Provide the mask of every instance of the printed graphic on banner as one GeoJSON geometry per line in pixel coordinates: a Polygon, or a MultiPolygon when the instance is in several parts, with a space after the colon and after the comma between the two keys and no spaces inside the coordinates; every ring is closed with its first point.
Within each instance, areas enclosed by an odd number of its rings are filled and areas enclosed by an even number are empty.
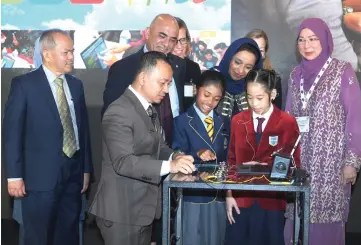
{"type": "Polygon", "coordinates": [[[22,2],[24,0],[1,0],[1,4],[18,4],[22,2]]]}
{"type": "Polygon", "coordinates": [[[1,8],[1,16],[2,30],[45,30],[51,28],[58,28],[70,30],[88,29],[89,30],[142,30],[148,27],[154,17],[159,14],[166,13],[182,18],[186,23],[189,29],[194,30],[220,30],[225,31],[230,30],[231,6],[231,0],[215,0],[199,1],[191,0],[180,2],[173,0],[107,0],[100,3],[100,0],[29,0],[16,4],[7,4],[5,8],[1,8]],[[98,3],[96,4],[77,4],[85,2],[98,3]],[[34,14],[39,12],[41,9],[41,14],[34,14]],[[57,4],[55,9],[53,4],[57,4]],[[39,9],[39,4],[41,4],[41,8],[39,9]]]}
{"type": "MultiPolygon", "coordinates": [[[[37,30],[35,31],[3,30],[1,32],[1,68],[34,68],[34,64],[33,60],[34,56],[34,47],[36,39],[41,35],[42,31],[37,30]]],[[[68,31],[68,32],[73,39],[73,31],[68,31]]]]}
{"type": "MultiPolygon", "coordinates": [[[[111,31],[101,31],[79,30],[74,33],[75,42],[74,45],[75,50],[74,57],[75,55],[74,67],[83,69],[86,68],[98,68],[105,69],[110,67],[113,63],[134,53],[144,46],[145,42],[145,34],[144,30],[138,31],[131,30],[111,31]]],[[[202,70],[206,70],[216,65],[218,65],[230,42],[230,31],[190,31],[192,39],[189,44],[190,50],[188,57],[199,64],[202,70]]]]}
{"type": "Polygon", "coordinates": [[[105,69],[111,66],[115,62],[139,50],[140,47],[144,45],[145,40],[144,31],[131,31],[127,30],[105,31],[101,31],[79,30],[74,33],[75,42],[74,46],[75,50],[74,54],[75,58],[74,64],[75,68],[100,68],[105,69]]]}
{"type": "Polygon", "coordinates": [[[222,58],[230,43],[230,31],[190,31],[191,39],[190,48],[191,46],[191,51],[189,55],[190,59],[196,62],[200,65],[201,70],[207,70],[213,67],[218,65],[222,58]]]}
{"type": "Polygon", "coordinates": [[[69,1],[67,0],[27,0],[31,3],[36,4],[46,5],[59,4],[65,1],[69,1]]]}
{"type": "MultiPolygon", "coordinates": [[[[85,69],[89,68],[107,69],[115,62],[139,50],[145,42],[144,30],[149,26],[155,16],[161,13],[167,13],[182,18],[186,23],[192,35],[189,57],[199,63],[203,71],[218,64],[230,41],[230,24],[231,0],[189,0],[185,1],[175,0],[67,0],[30,0],[17,4],[8,4],[1,7],[2,21],[2,44],[3,55],[6,53],[2,67],[27,67],[32,66],[32,55],[27,54],[32,47],[23,51],[12,44],[12,39],[18,39],[18,35],[28,35],[27,30],[44,30],[57,28],[75,31],[74,47],[75,51],[75,68],[85,69]],[[40,10],[41,14],[33,15],[40,10]],[[13,38],[12,32],[15,32],[15,38],[13,38]],[[57,4],[55,9],[53,4],[57,4]]],[[[34,33],[41,34],[36,31],[30,31],[30,37],[34,33]]]]}
{"type": "Polygon", "coordinates": [[[103,3],[104,0],[70,0],[71,3],[76,4],[98,4],[103,3]]]}

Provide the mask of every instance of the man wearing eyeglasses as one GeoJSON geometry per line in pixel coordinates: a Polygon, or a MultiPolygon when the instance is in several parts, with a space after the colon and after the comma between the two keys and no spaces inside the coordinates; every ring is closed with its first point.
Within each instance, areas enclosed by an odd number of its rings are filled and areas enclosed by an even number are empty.
{"type": "Polygon", "coordinates": [[[146,45],[134,54],[116,62],[111,66],[108,74],[108,78],[103,96],[104,104],[102,110],[102,116],[111,103],[121,96],[134,79],[136,73],[139,67],[142,54],[149,51],[158,51],[166,54],[172,66],[173,72],[173,79],[169,87],[169,96],[165,97],[160,105],[156,106],[162,127],[166,143],[171,146],[172,140],[172,124],[173,118],[179,115],[183,111],[183,107],[185,72],[185,68],[184,61],[171,53],[178,41],[178,37],[179,27],[174,17],[168,14],[160,14],[154,18],[150,25],[145,31],[146,45]]]}

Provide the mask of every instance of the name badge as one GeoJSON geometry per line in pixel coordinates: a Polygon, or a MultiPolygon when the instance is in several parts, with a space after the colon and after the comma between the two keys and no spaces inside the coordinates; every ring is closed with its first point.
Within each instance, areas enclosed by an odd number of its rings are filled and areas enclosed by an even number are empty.
{"type": "Polygon", "coordinates": [[[296,117],[296,119],[300,132],[303,133],[309,132],[309,120],[310,120],[309,116],[304,116],[302,117],[296,117]]]}
{"type": "Polygon", "coordinates": [[[187,97],[192,97],[194,96],[193,91],[193,84],[188,84],[184,85],[184,96],[187,97]]]}

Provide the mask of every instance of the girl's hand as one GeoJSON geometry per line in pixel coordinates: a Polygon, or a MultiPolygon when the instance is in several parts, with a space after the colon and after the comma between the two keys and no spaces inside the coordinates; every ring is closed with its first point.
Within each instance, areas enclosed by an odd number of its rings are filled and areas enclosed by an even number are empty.
{"type": "Polygon", "coordinates": [[[197,156],[203,161],[211,161],[216,160],[216,156],[211,150],[207,149],[202,149],[197,152],[197,156]]]}
{"type": "Polygon", "coordinates": [[[237,204],[235,199],[233,197],[231,191],[229,191],[227,192],[226,201],[226,205],[227,217],[230,224],[234,224],[235,222],[233,215],[233,207],[238,215],[239,213],[240,215],[240,211],[237,204]]]}

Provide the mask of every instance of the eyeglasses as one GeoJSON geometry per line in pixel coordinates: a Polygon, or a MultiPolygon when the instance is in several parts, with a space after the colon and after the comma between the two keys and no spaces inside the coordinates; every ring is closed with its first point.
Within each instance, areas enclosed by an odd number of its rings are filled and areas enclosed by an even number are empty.
{"type": "Polygon", "coordinates": [[[188,43],[188,39],[185,37],[186,38],[182,38],[178,40],[177,39],[177,44],[180,43],[182,45],[186,45],[188,43]]]}
{"type": "Polygon", "coordinates": [[[310,45],[312,45],[313,46],[317,44],[319,41],[319,39],[317,38],[311,38],[307,39],[303,38],[298,38],[297,43],[298,41],[298,45],[302,46],[306,44],[307,41],[310,45]]]}

